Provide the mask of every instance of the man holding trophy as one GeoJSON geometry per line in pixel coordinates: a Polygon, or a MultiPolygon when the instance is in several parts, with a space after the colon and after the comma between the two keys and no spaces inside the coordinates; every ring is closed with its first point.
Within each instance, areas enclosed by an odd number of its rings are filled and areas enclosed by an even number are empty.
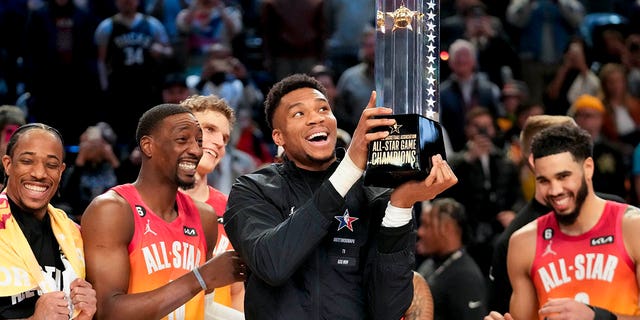
{"type": "MultiPolygon", "coordinates": [[[[442,148],[429,148],[433,155],[427,159],[428,169],[411,162],[412,170],[424,169],[410,179],[406,175],[391,189],[365,186],[363,177],[373,143],[382,141],[399,144],[397,152],[414,147],[416,161],[425,155],[418,148],[423,145],[419,140],[432,141],[427,146],[441,142],[436,123],[431,120],[426,129],[406,133],[401,127],[399,139],[391,139],[397,127],[426,123],[421,119],[403,125],[404,114],[392,114],[393,110],[385,107],[375,107],[376,93],[372,92],[370,101],[363,111],[347,151],[336,151],[337,123],[323,86],[310,76],[296,74],[285,78],[272,87],[265,100],[265,114],[275,143],[284,149],[283,162],[265,167],[237,179],[229,195],[227,210],[224,215],[225,229],[232,243],[251,270],[247,280],[245,299],[245,315],[247,319],[300,319],[311,318],[334,319],[400,319],[412,302],[415,241],[413,206],[416,202],[433,198],[456,183],[456,177],[440,153],[442,148]]],[[[403,26],[422,31],[422,16],[409,7],[399,6],[409,10],[415,18],[403,26]]],[[[425,15],[437,15],[437,3],[430,0],[424,5],[425,15]]],[[[421,93],[411,92],[416,87],[404,87],[406,95],[424,95],[419,85],[421,93]]]]}

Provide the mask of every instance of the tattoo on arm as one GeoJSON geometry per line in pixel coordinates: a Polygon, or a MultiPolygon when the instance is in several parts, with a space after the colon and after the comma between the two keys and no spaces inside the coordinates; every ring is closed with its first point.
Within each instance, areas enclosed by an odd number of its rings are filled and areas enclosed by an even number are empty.
{"type": "Polygon", "coordinates": [[[628,218],[632,217],[636,217],[640,216],[640,209],[634,206],[628,205],[624,213],[624,217],[628,218]]]}

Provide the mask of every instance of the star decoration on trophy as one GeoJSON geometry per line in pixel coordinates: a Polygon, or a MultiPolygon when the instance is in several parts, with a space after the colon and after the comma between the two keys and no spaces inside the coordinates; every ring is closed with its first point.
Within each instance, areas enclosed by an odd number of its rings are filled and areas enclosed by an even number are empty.
{"type": "Polygon", "coordinates": [[[432,167],[432,157],[437,154],[445,156],[443,133],[439,120],[439,112],[440,32],[439,0],[376,0],[376,49],[374,69],[377,97],[375,106],[386,106],[393,110],[393,114],[383,117],[395,119],[395,125],[376,128],[377,131],[387,130],[388,135],[383,139],[370,142],[364,177],[364,184],[370,186],[394,188],[409,180],[422,180],[427,177],[432,167]]]}
{"type": "Polygon", "coordinates": [[[397,123],[392,126],[390,126],[390,134],[394,133],[398,133],[399,135],[400,131],[400,128],[404,125],[397,124],[397,123]]]}
{"type": "Polygon", "coordinates": [[[437,95],[439,90],[437,80],[438,82],[439,58],[439,44],[438,40],[439,26],[436,0],[430,0],[427,2],[426,17],[426,32],[425,41],[427,42],[426,49],[426,69],[427,85],[425,89],[426,91],[426,100],[427,108],[425,116],[428,118],[433,119],[437,121],[439,116],[434,110],[436,110],[437,95]]]}
{"type": "Polygon", "coordinates": [[[376,16],[376,23],[378,30],[379,30],[383,33],[387,32],[386,31],[385,20],[385,16],[383,12],[379,11],[377,11],[376,16]]]}
{"type": "Polygon", "coordinates": [[[397,29],[404,29],[413,30],[412,25],[411,25],[414,18],[418,19],[422,18],[423,14],[419,12],[410,10],[410,9],[403,5],[402,5],[393,12],[387,12],[386,14],[393,18],[393,26],[392,31],[395,31],[397,29]]]}

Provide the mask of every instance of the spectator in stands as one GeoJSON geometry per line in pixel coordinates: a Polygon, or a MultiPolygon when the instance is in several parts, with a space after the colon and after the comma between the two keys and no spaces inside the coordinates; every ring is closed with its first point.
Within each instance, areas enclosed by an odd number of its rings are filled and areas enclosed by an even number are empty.
{"type": "Polygon", "coordinates": [[[449,63],[452,73],[442,84],[440,88],[440,101],[441,123],[447,132],[454,151],[458,151],[462,149],[467,141],[464,133],[465,119],[467,113],[476,106],[482,106],[488,109],[495,120],[503,114],[499,101],[500,95],[500,90],[498,86],[476,73],[477,62],[477,52],[475,46],[467,40],[459,39],[452,44],[449,49],[450,58],[449,63]]]}
{"type": "Polygon", "coordinates": [[[585,53],[585,45],[583,39],[575,38],[570,42],[564,55],[562,62],[557,71],[553,79],[546,88],[545,97],[545,105],[548,114],[557,115],[565,115],[570,107],[576,100],[580,96],[584,94],[595,96],[599,94],[601,90],[600,79],[589,67],[585,53]]]}
{"type": "Polygon", "coordinates": [[[626,40],[626,48],[627,46],[626,54],[623,60],[626,70],[627,68],[628,87],[629,93],[636,98],[640,98],[640,34],[631,34],[626,40]]]}
{"type": "Polygon", "coordinates": [[[171,73],[166,76],[164,80],[162,92],[162,98],[164,103],[172,103],[177,104],[184,100],[192,94],[192,90],[188,87],[186,78],[183,73],[171,73]]]}
{"type": "Polygon", "coordinates": [[[80,137],[79,150],[72,165],[67,166],[60,188],[61,198],[57,204],[65,204],[68,209],[67,213],[79,223],[83,212],[93,199],[119,183],[115,172],[120,167],[120,162],[114,151],[117,137],[110,125],[104,122],[100,122],[95,125],[87,127],[80,137]]]}
{"type": "Polygon", "coordinates": [[[345,70],[359,63],[360,39],[361,32],[367,25],[371,25],[375,18],[375,8],[369,0],[324,0],[324,4],[328,38],[326,42],[327,62],[327,66],[332,69],[335,74],[337,80],[345,70]]]}
{"type": "MultiPolygon", "coordinates": [[[[19,108],[15,106],[11,105],[2,105],[0,108],[0,155],[4,155],[6,152],[8,142],[9,143],[10,139],[13,134],[18,128],[26,123],[26,117],[23,111],[19,108]]],[[[0,189],[4,187],[5,174],[3,169],[0,173],[0,189]]]]}
{"type": "MultiPolygon", "coordinates": [[[[46,2],[42,7],[31,12],[24,41],[26,45],[24,57],[26,76],[26,90],[32,95],[29,104],[29,116],[32,121],[44,122],[58,129],[64,137],[77,139],[84,128],[97,121],[94,111],[85,112],[82,117],[70,117],[68,113],[74,110],[99,109],[104,107],[96,97],[100,94],[97,69],[97,49],[93,40],[93,33],[97,25],[97,19],[84,9],[75,5],[73,0],[56,0],[46,2]],[[90,107],[87,101],[93,101],[90,107]]],[[[75,144],[77,140],[68,139],[68,142],[75,144]]],[[[9,28],[1,32],[11,32],[9,28]]]]}
{"type": "Polygon", "coordinates": [[[309,71],[309,75],[313,77],[317,80],[324,86],[327,91],[327,97],[329,104],[333,106],[335,102],[337,95],[337,90],[335,82],[335,78],[333,70],[327,66],[320,64],[313,66],[311,70],[309,71]]]}
{"type": "Polygon", "coordinates": [[[476,107],[467,113],[466,123],[464,129],[467,140],[466,146],[459,152],[449,155],[448,159],[455,174],[459,177],[461,182],[446,192],[446,196],[452,197],[463,204],[469,216],[471,226],[475,231],[474,242],[469,248],[469,252],[476,261],[485,275],[488,274],[494,240],[515,217],[515,213],[524,202],[520,189],[520,182],[517,168],[500,148],[494,142],[497,134],[493,116],[486,108],[476,107]]]}
{"type": "Polygon", "coordinates": [[[613,141],[617,141],[625,143],[632,148],[640,142],[640,135],[638,129],[640,125],[640,100],[634,97],[628,92],[627,87],[626,71],[622,65],[618,64],[605,64],[601,69],[599,73],[599,77],[602,85],[602,99],[606,110],[603,127],[603,134],[613,141]]]}
{"type": "Polygon", "coordinates": [[[323,0],[263,0],[260,17],[263,34],[265,57],[265,67],[273,76],[276,82],[291,74],[298,73],[307,73],[313,65],[320,63],[324,60],[324,52],[327,35],[323,4],[323,0]]]}
{"type": "Polygon", "coordinates": [[[568,115],[574,118],[579,127],[583,128],[590,134],[593,141],[593,153],[592,157],[595,164],[592,180],[594,190],[598,192],[614,194],[626,200],[628,194],[626,186],[627,182],[629,169],[628,164],[631,157],[629,151],[625,154],[623,147],[618,143],[609,140],[601,134],[605,112],[605,108],[601,100],[595,96],[587,95],[582,95],[576,100],[568,111],[568,115]]]}
{"type": "Polygon", "coordinates": [[[579,0],[566,0],[562,1],[544,0],[513,0],[509,5],[506,16],[509,23],[518,28],[519,45],[517,51],[520,55],[523,79],[527,84],[530,90],[530,103],[542,104],[545,85],[556,73],[562,61],[563,52],[572,37],[576,32],[584,16],[584,8],[579,0]]]}
{"type": "Polygon", "coordinates": [[[212,44],[220,44],[231,49],[232,41],[242,30],[243,26],[241,12],[233,6],[226,5],[224,0],[192,0],[190,6],[180,11],[176,21],[179,31],[186,34],[187,40],[188,55],[187,64],[187,73],[190,75],[196,75],[200,74],[202,68],[209,55],[208,50],[212,44]]]}
{"type": "Polygon", "coordinates": [[[375,88],[374,72],[376,31],[371,25],[367,25],[362,31],[360,41],[360,48],[359,53],[360,63],[345,70],[338,80],[337,87],[336,105],[334,109],[338,122],[338,126],[348,132],[353,132],[360,118],[363,106],[366,106],[371,93],[375,88]]]}
{"type": "Polygon", "coordinates": [[[460,203],[450,198],[439,198],[430,203],[426,201],[422,203],[422,211],[420,217],[420,225],[417,232],[418,238],[416,245],[416,250],[418,254],[429,257],[418,267],[418,272],[427,280],[434,302],[434,319],[439,320],[451,319],[468,320],[474,320],[481,319],[488,311],[488,300],[485,277],[477,264],[467,251],[465,246],[470,238],[471,232],[464,206],[460,203]]]}
{"type": "MultiPolygon", "coordinates": [[[[477,52],[477,62],[478,72],[484,73],[490,81],[502,87],[505,82],[520,78],[520,62],[517,54],[506,35],[499,19],[487,13],[487,8],[481,1],[470,1],[463,10],[461,17],[460,34],[444,42],[446,49],[454,40],[462,38],[468,40],[476,46],[477,52]]],[[[444,20],[457,19],[458,15],[444,20]]]]}
{"type": "Polygon", "coordinates": [[[142,113],[154,105],[161,102],[161,88],[164,77],[163,62],[174,54],[163,26],[156,18],[137,12],[139,0],[116,0],[118,13],[102,21],[95,32],[95,37],[98,48],[98,68],[101,86],[107,95],[107,107],[97,112],[102,120],[111,124],[115,132],[118,132],[119,144],[126,146],[133,145],[137,120],[142,113]]]}

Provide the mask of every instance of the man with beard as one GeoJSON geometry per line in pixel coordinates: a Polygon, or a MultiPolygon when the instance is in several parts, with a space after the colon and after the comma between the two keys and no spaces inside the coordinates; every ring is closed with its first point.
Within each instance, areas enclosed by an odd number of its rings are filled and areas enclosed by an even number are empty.
{"type": "Polygon", "coordinates": [[[146,111],[140,118],[136,133],[136,140],[142,156],[142,163],[137,180],[133,183],[116,186],[93,200],[84,212],[82,226],[88,280],[95,286],[98,304],[97,319],[204,319],[204,293],[244,279],[244,265],[234,251],[228,251],[211,258],[218,231],[214,210],[206,204],[192,200],[190,196],[178,190],[194,187],[197,165],[202,155],[202,130],[196,118],[188,108],[174,104],[161,104],[146,111]]]}
{"type": "Polygon", "coordinates": [[[400,319],[412,302],[415,241],[413,207],[416,202],[433,198],[456,183],[458,179],[440,155],[432,156],[433,166],[428,177],[421,181],[407,181],[393,190],[364,186],[362,178],[370,142],[387,137],[389,131],[371,132],[374,127],[395,125],[395,120],[374,117],[390,114],[392,109],[375,106],[375,92],[371,94],[367,107],[361,113],[360,120],[347,150],[336,151],[337,121],[326,97],[326,89],[315,79],[305,74],[294,74],[283,79],[271,88],[265,102],[265,113],[275,143],[285,149],[282,163],[272,164],[238,178],[231,189],[224,217],[224,225],[233,246],[247,262],[251,271],[248,275],[245,298],[245,314],[247,319],[400,319]]]}
{"type": "Polygon", "coordinates": [[[640,280],[636,271],[636,262],[640,257],[640,235],[637,231],[640,226],[640,210],[632,206],[602,199],[594,193],[592,182],[594,163],[592,156],[593,144],[589,134],[583,129],[573,126],[562,126],[556,125],[543,130],[532,138],[530,159],[534,167],[537,191],[543,196],[545,203],[552,211],[521,228],[511,236],[507,257],[508,272],[513,289],[510,306],[510,314],[501,315],[494,311],[484,319],[599,319],[640,319],[640,308],[638,302],[638,284],[640,280]]]}

